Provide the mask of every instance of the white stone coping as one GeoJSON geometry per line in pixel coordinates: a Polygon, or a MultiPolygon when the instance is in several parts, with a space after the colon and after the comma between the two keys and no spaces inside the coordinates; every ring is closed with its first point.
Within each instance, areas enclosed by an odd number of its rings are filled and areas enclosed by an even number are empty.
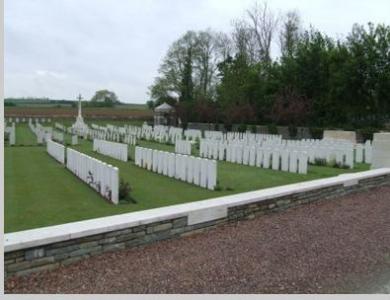
{"type": "Polygon", "coordinates": [[[188,218],[188,224],[191,225],[226,217],[228,208],[266,200],[303,192],[338,185],[350,186],[356,184],[361,180],[374,177],[390,174],[390,168],[383,168],[373,170],[355,173],[343,174],[334,177],[303,182],[248,192],[188,203],[141,211],[105,217],[28,230],[4,234],[4,251],[9,252],[84,237],[137,226],[187,216],[188,218]]]}

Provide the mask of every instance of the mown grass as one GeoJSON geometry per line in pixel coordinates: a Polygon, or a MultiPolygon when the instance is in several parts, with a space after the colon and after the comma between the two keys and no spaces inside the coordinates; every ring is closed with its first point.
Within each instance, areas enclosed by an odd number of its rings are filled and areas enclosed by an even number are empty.
{"type": "MultiPolygon", "coordinates": [[[[211,191],[161,175],[157,174],[135,166],[133,161],[123,162],[92,152],[92,142],[79,139],[81,144],[73,147],[78,150],[118,167],[120,171],[120,177],[131,184],[132,190],[131,195],[138,203],[126,203],[115,206],[104,201],[100,196],[74,176],[46,153],[44,147],[7,147],[5,157],[5,231],[9,232],[117,214],[189,202],[276,186],[338,175],[342,173],[366,170],[368,166],[363,164],[359,165],[353,170],[344,170],[325,167],[311,166],[307,175],[303,175],[239,165],[226,162],[218,161],[218,180],[221,191],[211,191]]],[[[174,146],[143,141],[139,141],[141,146],[169,151],[174,151],[174,146]]],[[[130,147],[130,156],[134,158],[134,147],[130,147]]]]}
{"type": "Polygon", "coordinates": [[[16,132],[16,139],[15,141],[16,145],[20,145],[27,146],[36,145],[37,143],[37,138],[33,132],[30,129],[26,123],[22,123],[24,124],[17,124],[15,128],[16,132]]]}

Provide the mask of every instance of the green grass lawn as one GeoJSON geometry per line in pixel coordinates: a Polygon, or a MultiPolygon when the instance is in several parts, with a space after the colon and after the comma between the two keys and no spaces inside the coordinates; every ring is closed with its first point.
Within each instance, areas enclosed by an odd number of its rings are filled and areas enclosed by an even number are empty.
{"type": "Polygon", "coordinates": [[[29,128],[28,124],[24,123],[22,124],[17,124],[15,128],[16,132],[16,145],[22,145],[26,146],[35,145],[37,144],[37,138],[33,132],[29,128]]]}
{"type": "MultiPolygon", "coordinates": [[[[79,139],[80,145],[73,148],[118,167],[120,171],[120,177],[129,182],[133,190],[131,194],[138,204],[126,203],[115,206],[106,202],[96,193],[48,155],[43,147],[6,147],[5,152],[5,231],[9,232],[57,224],[92,218],[189,202],[276,186],[303,181],[333,176],[346,172],[367,170],[368,166],[363,164],[359,165],[353,170],[344,170],[325,167],[311,166],[307,175],[303,175],[258,168],[218,161],[218,180],[222,191],[211,191],[140,168],[134,165],[133,161],[124,162],[92,152],[92,142],[79,139]]],[[[143,141],[139,141],[141,146],[169,151],[174,151],[174,146],[143,141]]],[[[130,155],[134,158],[134,147],[130,147],[130,155]]]]}

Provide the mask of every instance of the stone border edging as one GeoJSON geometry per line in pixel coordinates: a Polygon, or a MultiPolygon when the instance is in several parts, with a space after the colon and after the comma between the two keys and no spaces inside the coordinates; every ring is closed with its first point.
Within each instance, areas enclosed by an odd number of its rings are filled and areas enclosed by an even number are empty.
{"type": "Polygon", "coordinates": [[[249,192],[237,194],[183,204],[175,205],[106,217],[99,218],[46,227],[4,234],[4,249],[5,253],[85,237],[134,227],[183,217],[187,217],[187,225],[193,225],[208,222],[227,217],[229,208],[241,206],[246,204],[257,203],[275,198],[283,197],[294,194],[340,185],[347,187],[356,185],[362,180],[386,175],[390,175],[390,167],[356,173],[344,174],[334,177],[303,182],[249,192]]]}

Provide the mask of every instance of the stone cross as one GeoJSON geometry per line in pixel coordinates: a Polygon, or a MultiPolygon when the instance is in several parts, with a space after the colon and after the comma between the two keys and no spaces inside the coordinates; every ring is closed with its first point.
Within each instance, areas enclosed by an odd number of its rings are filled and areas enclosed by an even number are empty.
{"type": "Polygon", "coordinates": [[[79,94],[78,99],[78,117],[81,117],[81,101],[82,99],[81,94],[79,94]]]}

